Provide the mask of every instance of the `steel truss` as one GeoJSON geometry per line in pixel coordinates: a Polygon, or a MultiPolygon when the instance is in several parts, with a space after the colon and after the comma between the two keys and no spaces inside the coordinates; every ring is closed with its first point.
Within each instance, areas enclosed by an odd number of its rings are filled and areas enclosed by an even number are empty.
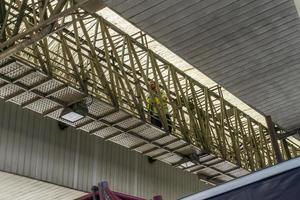
{"type": "MultiPolygon", "coordinates": [[[[141,42],[126,34],[106,20],[95,14],[90,14],[79,8],[83,2],[76,4],[70,0],[20,1],[0,0],[0,63],[3,69],[19,69],[29,67],[24,73],[11,77],[1,71],[2,88],[8,85],[14,85],[20,89],[6,95],[0,92],[1,96],[8,102],[21,95],[32,93],[33,97],[19,104],[33,110],[30,106],[44,99],[51,101],[54,106],[44,109],[41,114],[60,120],[57,116],[58,111],[63,107],[87,97],[91,96],[105,108],[109,108],[109,112],[91,113],[83,122],[71,125],[79,129],[97,122],[103,125],[86,131],[93,133],[108,127],[113,127],[119,130],[112,134],[103,137],[108,140],[128,134],[140,141],[132,145],[123,145],[135,151],[148,143],[154,146],[140,152],[158,159],[176,155],[179,159],[167,162],[172,165],[197,174],[201,177],[210,181],[216,180],[222,176],[227,176],[224,181],[237,177],[230,173],[240,168],[253,171],[275,164],[276,161],[267,128],[244,113],[224,99],[220,87],[209,89],[188,76],[148,48],[146,43],[141,36],[141,42]],[[154,79],[167,94],[169,110],[172,116],[173,133],[160,132],[157,137],[148,137],[142,136],[137,132],[131,131],[147,125],[146,98],[151,95],[147,82],[154,79]],[[26,77],[37,73],[41,75],[31,77],[45,77],[29,87],[19,82],[26,77]],[[45,93],[35,89],[42,84],[48,83],[48,81],[57,81],[60,87],[54,87],[45,93]],[[61,99],[52,95],[68,88],[76,93],[67,100],[61,99]],[[124,116],[112,122],[102,119],[107,115],[115,114],[124,111],[124,116]],[[133,126],[122,128],[115,125],[130,119],[138,120],[133,126]],[[180,149],[191,145],[196,152],[182,153],[180,149]],[[226,162],[235,164],[225,170],[217,166],[226,162]],[[163,143],[158,143],[159,139],[169,136],[173,138],[163,143]],[[208,168],[217,172],[211,174],[200,171],[208,168]],[[181,145],[171,148],[169,146],[181,141],[181,145]]],[[[292,145],[281,142],[281,149],[285,158],[295,157],[300,153],[298,149],[292,145]]],[[[168,124],[164,112],[160,111],[160,115],[166,131],[168,124]]]]}

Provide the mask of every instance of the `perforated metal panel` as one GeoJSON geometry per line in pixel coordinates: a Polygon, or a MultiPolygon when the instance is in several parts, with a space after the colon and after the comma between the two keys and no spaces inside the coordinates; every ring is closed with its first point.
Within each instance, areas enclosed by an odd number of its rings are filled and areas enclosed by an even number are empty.
{"type": "Polygon", "coordinates": [[[145,144],[135,149],[137,152],[143,153],[151,149],[155,148],[155,145],[151,144],[145,144]]]}
{"type": "Polygon", "coordinates": [[[219,172],[213,169],[209,168],[204,168],[196,172],[199,173],[200,173],[207,176],[214,176],[219,174],[219,172]]]}
{"type": "Polygon", "coordinates": [[[159,160],[167,162],[164,160],[172,156],[173,155],[175,155],[173,153],[169,153],[166,151],[162,152],[162,153],[155,156],[154,157],[159,160]]]}
{"type": "MultiPolygon", "coordinates": [[[[1,66],[0,69],[0,74],[5,75],[5,76],[12,71],[17,70],[20,66],[18,65],[14,62],[10,62],[6,64],[1,66]]],[[[1,62],[6,63],[5,59],[4,61],[1,62]]]]}
{"type": "Polygon", "coordinates": [[[33,72],[29,74],[18,80],[18,82],[28,87],[34,86],[35,84],[40,83],[44,80],[47,80],[47,76],[40,74],[42,73],[37,72],[33,72]]]}
{"type": "Polygon", "coordinates": [[[185,155],[189,155],[193,153],[194,153],[196,148],[194,146],[190,145],[186,146],[185,146],[181,148],[176,150],[176,152],[177,152],[181,153],[185,155]]]}
{"type": "MultiPolygon", "coordinates": [[[[58,120],[59,120],[59,117],[63,109],[64,108],[60,108],[58,109],[53,111],[47,114],[47,116],[53,119],[58,120]]],[[[65,120],[61,119],[62,122],[68,122],[65,120]]]]}
{"type": "Polygon", "coordinates": [[[134,117],[130,117],[132,118],[125,119],[125,120],[120,122],[115,125],[119,127],[120,127],[126,130],[130,128],[131,127],[135,126],[141,123],[142,121],[134,117]]]}
{"type": "Polygon", "coordinates": [[[77,127],[79,126],[80,127],[84,125],[85,124],[86,124],[92,120],[87,116],[88,117],[85,117],[73,123],[71,123],[72,126],[77,127]]]}
{"type": "Polygon", "coordinates": [[[209,154],[205,156],[200,158],[199,159],[200,162],[204,162],[211,159],[215,158],[215,156],[211,155],[209,155],[209,154]]]}
{"type": "Polygon", "coordinates": [[[34,111],[39,113],[41,114],[58,106],[60,105],[48,99],[44,98],[38,100],[33,103],[32,103],[25,107],[27,108],[34,111]]]}
{"type": "Polygon", "coordinates": [[[220,162],[221,163],[222,162],[223,164],[222,159],[218,158],[215,158],[215,159],[205,162],[203,162],[207,165],[211,165],[212,166],[216,164],[214,163],[220,162]]]}
{"type": "Polygon", "coordinates": [[[12,58],[8,57],[5,58],[0,60],[0,66],[1,68],[4,64],[12,61],[12,58]]]}
{"type": "Polygon", "coordinates": [[[92,102],[88,107],[89,113],[94,116],[98,118],[99,117],[111,112],[114,110],[115,110],[115,108],[107,104],[108,103],[101,102],[98,100],[94,98],[91,100],[92,102]]]}
{"type": "Polygon", "coordinates": [[[145,125],[138,127],[134,129],[132,129],[132,132],[134,132],[139,135],[147,139],[151,140],[160,136],[162,136],[166,134],[163,131],[153,127],[154,126],[152,126],[145,124],[145,125]]]}
{"type": "Polygon", "coordinates": [[[144,125],[137,127],[131,130],[131,132],[133,132],[137,134],[140,132],[141,132],[147,129],[151,128],[151,126],[147,124],[144,124],[144,125]]]}
{"type": "Polygon", "coordinates": [[[72,102],[79,101],[84,97],[84,94],[70,87],[66,87],[50,95],[52,97],[66,103],[67,104],[72,102]]]}
{"type": "Polygon", "coordinates": [[[234,170],[230,172],[227,173],[231,175],[232,175],[236,177],[239,177],[249,174],[249,172],[245,170],[241,169],[238,169],[234,170]]]}
{"type": "Polygon", "coordinates": [[[171,149],[174,149],[187,144],[188,143],[182,140],[180,140],[178,141],[173,143],[166,146],[167,147],[171,149]]]}
{"type": "Polygon", "coordinates": [[[92,121],[92,122],[80,127],[80,129],[88,132],[92,131],[104,126],[104,123],[97,121],[92,121]]]}
{"type": "Polygon", "coordinates": [[[214,165],[212,166],[221,170],[221,171],[225,171],[235,168],[236,166],[229,162],[225,161],[214,165]]]}
{"type": "Polygon", "coordinates": [[[0,88],[0,95],[2,98],[6,98],[10,96],[14,96],[12,95],[19,93],[17,92],[23,91],[20,87],[13,84],[8,84],[0,88]]]}
{"type": "Polygon", "coordinates": [[[234,179],[234,178],[224,175],[220,175],[220,176],[215,177],[219,180],[226,182],[234,179]]]}
{"type": "Polygon", "coordinates": [[[119,130],[113,127],[108,127],[104,128],[93,133],[93,134],[102,138],[104,138],[116,133],[120,132],[119,130]]]}
{"type": "Polygon", "coordinates": [[[0,81],[0,87],[4,85],[5,84],[5,80],[4,82],[1,78],[0,81]]]}
{"type": "Polygon", "coordinates": [[[0,74],[4,75],[9,78],[12,79],[16,79],[14,78],[20,77],[27,72],[28,72],[33,69],[32,68],[23,64],[19,62],[12,62],[0,68],[0,74]]]}
{"type": "Polygon", "coordinates": [[[134,137],[131,135],[127,133],[123,133],[121,134],[116,136],[110,139],[110,141],[111,141],[126,147],[129,148],[141,143],[142,142],[144,141],[138,138],[134,137]]]}
{"type": "Polygon", "coordinates": [[[161,144],[159,145],[163,145],[169,142],[173,141],[177,139],[175,136],[169,135],[167,136],[166,136],[157,140],[156,139],[156,143],[161,144]]]}
{"type": "Polygon", "coordinates": [[[175,154],[172,154],[170,153],[166,155],[162,158],[161,158],[163,162],[166,162],[171,164],[179,162],[182,158],[182,157],[175,154]]]}
{"type": "Polygon", "coordinates": [[[62,86],[64,84],[56,80],[52,79],[48,81],[47,82],[40,85],[35,88],[35,91],[37,91],[44,94],[48,94],[52,91],[62,86]]]}
{"type": "Polygon", "coordinates": [[[10,99],[10,101],[15,103],[19,105],[21,105],[34,99],[38,97],[37,96],[35,93],[28,91],[29,92],[24,92],[10,99]]]}
{"type": "Polygon", "coordinates": [[[150,152],[145,154],[145,155],[153,157],[159,155],[163,153],[167,153],[167,151],[163,149],[157,149],[155,150],[154,150],[150,152]]]}
{"type": "Polygon", "coordinates": [[[117,112],[116,112],[104,117],[103,120],[107,121],[108,122],[113,124],[115,122],[123,118],[129,117],[129,114],[128,114],[123,111],[119,111],[117,112]]]}
{"type": "Polygon", "coordinates": [[[198,171],[204,167],[200,165],[195,165],[192,167],[191,167],[187,164],[186,163],[181,165],[186,168],[188,167],[188,169],[185,169],[190,172],[193,171],[198,171]]]}

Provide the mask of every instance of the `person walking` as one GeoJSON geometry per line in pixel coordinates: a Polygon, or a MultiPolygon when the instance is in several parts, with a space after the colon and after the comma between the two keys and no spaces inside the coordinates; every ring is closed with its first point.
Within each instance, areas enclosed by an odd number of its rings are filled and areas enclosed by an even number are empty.
{"type": "Polygon", "coordinates": [[[166,93],[162,90],[160,90],[159,86],[155,81],[151,80],[150,82],[149,80],[149,87],[151,91],[150,94],[147,99],[147,103],[146,108],[149,114],[151,124],[152,124],[160,128],[164,127],[163,126],[162,120],[160,117],[160,113],[166,117],[168,125],[168,130],[165,130],[170,133],[171,133],[172,129],[171,118],[168,110],[167,97],[166,93]]]}

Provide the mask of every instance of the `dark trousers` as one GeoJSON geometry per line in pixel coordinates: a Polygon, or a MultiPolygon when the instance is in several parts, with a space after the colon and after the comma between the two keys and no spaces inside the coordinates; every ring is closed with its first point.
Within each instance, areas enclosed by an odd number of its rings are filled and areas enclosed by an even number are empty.
{"type": "MultiPolygon", "coordinates": [[[[163,126],[161,119],[160,120],[159,116],[155,115],[151,115],[151,124],[152,124],[160,128],[164,127],[163,126]]],[[[168,130],[165,130],[170,133],[172,132],[172,127],[171,118],[169,114],[166,114],[166,117],[168,125],[168,130]]]]}

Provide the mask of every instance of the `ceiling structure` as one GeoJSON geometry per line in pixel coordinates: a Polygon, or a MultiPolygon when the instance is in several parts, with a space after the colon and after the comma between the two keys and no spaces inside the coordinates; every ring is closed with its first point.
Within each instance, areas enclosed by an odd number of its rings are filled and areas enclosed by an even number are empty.
{"type": "Polygon", "coordinates": [[[71,1],[59,1],[45,2],[42,9],[39,2],[17,2],[5,1],[7,11],[2,21],[2,35],[5,40],[0,46],[1,51],[0,56],[0,98],[17,104],[22,107],[59,121],[120,145],[194,174],[212,183],[218,184],[245,175],[251,170],[255,170],[277,162],[273,151],[268,130],[262,125],[225,101],[219,94],[198,83],[177,69],[172,65],[137,41],[114,26],[108,21],[94,14],[90,14],[81,9],[77,3],[74,7],[71,1]],[[160,129],[149,124],[146,118],[145,105],[149,94],[148,81],[154,77],[166,93],[172,117],[172,133],[166,132],[168,127],[166,115],[160,114],[165,129],[160,129]],[[86,104],[87,110],[81,119],[74,121],[65,120],[61,116],[62,111],[79,102],[86,104]],[[244,153],[247,149],[252,152],[263,149],[260,155],[256,154],[244,153]],[[50,15],[47,20],[41,20],[41,16],[50,15]],[[249,138],[256,143],[250,146],[249,138]],[[234,128],[237,133],[236,137],[232,135],[234,128]]]}
{"type": "Polygon", "coordinates": [[[221,1],[215,0],[195,0],[191,1],[177,0],[155,0],[149,1],[115,0],[113,1],[105,1],[108,6],[157,40],[235,95],[265,115],[271,115],[274,121],[284,128],[293,129],[300,127],[299,91],[300,63],[299,53],[300,31],[299,18],[293,0],[225,0],[221,1]]]}
{"type": "MultiPolygon", "coordinates": [[[[270,136],[267,128],[262,124],[240,110],[223,98],[220,88],[213,90],[208,88],[185,74],[163,58],[157,53],[148,48],[147,43],[130,36],[103,18],[95,14],[90,14],[79,8],[80,4],[73,5],[73,1],[50,1],[41,6],[37,1],[27,5],[25,1],[15,3],[10,1],[5,1],[4,8],[8,10],[1,20],[1,29],[4,42],[0,44],[0,96],[6,101],[11,101],[21,106],[88,132],[121,145],[195,174],[209,181],[224,182],[240,176],[248,170],[253,171],[276,163],[270,136]],[[146,98],[151,92],[147,83],[150,79],[154,79],[166,93],[171,114],[173,130],[171,134],[164,131],[168,125],[164,113],[159,113],[165,129],[158,129],[150,125],[146,118],[145,110],[146,98]],[[88,105],[88,114],[82,119],[73,124],[61,119],[60,114],[64,108],[77,102],[86,99],[88,95],[93,99],[88,105]],[[239,170],[238,176],[234,173],[239,170]]],[[[299,151],[292,146],[286,146],[285,151],[293,150],[293,156],[297,156],[299,151]]],[[[292,157],[286,153],[285,158],[292,157]]]]}

